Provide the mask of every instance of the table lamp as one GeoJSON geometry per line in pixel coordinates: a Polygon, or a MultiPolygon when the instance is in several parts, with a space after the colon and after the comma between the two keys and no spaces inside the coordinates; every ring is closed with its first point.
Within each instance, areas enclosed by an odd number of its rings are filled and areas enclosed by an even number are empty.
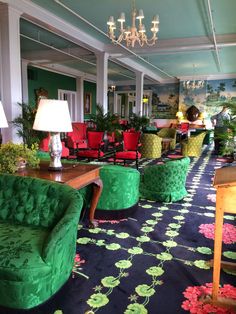
{"type": "Polygon", "coordinates": [[[179,110],[176,114],[176,116],[178,119],[178,123],[181,123],[181,121],[183,118],[183,113],[180,111],[179,110]]]}
{"type": "MultiPolygon", "coordinates": [[[[3,106],[1,100],[0,102],[0,128],[6,128],[8,127],[8,123],[4,112],[3,106]]],[[[0,146],[2,143],[2,139],[1,130],[0,133],[0,146]]]]}
{"type": "Polygon", "coordinates": [[[41,99],[39,103],[33,127],[33,129],[41,131],[45,131],[50,132],[49,148],[50,158],[49,170],[54,171],[58,171],[62,170],[61,157],[62,149],[62,145],[60,137],[60,132],[72,132],[72,127],[70,115],[67,101],[61,100],[41,99]]]}

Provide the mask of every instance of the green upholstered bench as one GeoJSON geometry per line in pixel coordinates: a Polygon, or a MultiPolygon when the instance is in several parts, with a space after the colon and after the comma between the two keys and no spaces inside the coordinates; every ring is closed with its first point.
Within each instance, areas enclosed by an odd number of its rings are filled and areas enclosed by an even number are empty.
{"type": "Polygon", "coordinates": [[[188,168],[190,161],[189,157],[187,157],[177,160],[173,160],[167,161],[163,164],[148,166],[144,168],[144,172],[141,178],[140,189],[140,196],[145,199],[163,202],[172,202],[180,200],[188,194],[185,187],[186,179],[188,168]]]}
{"type": "Polygon", "coordinates": [[[95,218],[100,219],[119,219],[127,216],[135,207],[138,202],[139,198],[139,194],[140,174],[138,170],[129,167],[125,167],[117,165],[104,165],[100,170],[100,176],[103,183],[103,190],[98,203],[97,208],[95,212],[95,218]]]}
{"type": "Polygon", "coordinates": [[[29,177],[23,177],[15,175],[5,174],[0,174],[0,305],[6,307],[18,309],[28,309],[36,306],[48,300],[53,294],[57,292],[70,276],[73,267],[76,248],[77,228],[83,203],[82,198],[78,191],[66,185],[29,177]]]}

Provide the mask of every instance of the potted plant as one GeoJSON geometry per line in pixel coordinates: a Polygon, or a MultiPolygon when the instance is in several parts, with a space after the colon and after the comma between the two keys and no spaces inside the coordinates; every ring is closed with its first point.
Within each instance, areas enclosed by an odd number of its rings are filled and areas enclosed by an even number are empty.
{"type": "Polygon", "coordinates": [[[37,144],[33,144],[29,149],[27,145],[21,144],[15,144],[11,142],[7,142],[9,143],[2,144],[0,148],[0,172],[7,173],[14,173],[18,170],[25,167],[27,165],[34,168],[38,168],[40,160],[37,156],[38,146],[37,144]]]}
{"type": "Polygon", "coordinates": [[[117,115],[113,114],[108,113],[110,112],[104,113],[103,107],[99,104],[97,104],[96,107],[96,114],[92,114],[91,117],[91,121],[95,124],[96,128],[96,131],[111,132],[112,132],[118,128],[119,128],[119,124],[118,122],[117,115]]]}
{"type": "Polygon", "coordinates": [[[14,119],[12,122],[13,126],[17,128],[17,132],[18,136],[22,138],[24,144],[28,145],[28,147],[30,147],[35,143],[39,144],[42,139],[48,136],[46,132],[40,132],[33,129],[33,124],[34,122],[37,109],[35,105],[23,103],[18,103],[22,110],[22,114],[14,119]]]}
{"type": "Polygon", "coordinates": [[[222,153],[225,155],[229,155],[232,156],[236,161],[236,103],[224,103],[224,105],[228,107],[230,109],[231,117],[230,121],[225,123],[225,124],[227,127],[227,131],[221,134],[220,133],[220,137],[224,142],[225,143],[224,148],[222,153]]]}
{"type": "Polygon", "coordinates": [[[129,126],[132,128],[133,128],[137,131],[139,131],[143,129],[145,127],[149,125],[150,118],[149,120],[149,118],[145,116],[141,116],[134,113],[133,113],[131,117],[130,118],[129,126]]]}

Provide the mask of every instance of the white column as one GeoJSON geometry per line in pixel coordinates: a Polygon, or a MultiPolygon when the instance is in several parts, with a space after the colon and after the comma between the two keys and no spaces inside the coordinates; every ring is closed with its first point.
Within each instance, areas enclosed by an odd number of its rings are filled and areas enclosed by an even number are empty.
{"type": "Polygon", "coordinates": [[[104,109],[104,113],[107,113],[108,109],[107,95],[108,85],[108,80],[107,76],[108,72],[108,56],[110,56],[106,53],[100,53],[98,54],[97,55],[97,80],[96,84],[97,88],[96,99],[97,104],[98,104],[102,105],[104,109]]]}
{"type": "Polygon", "coordinates": [[[84,81],[83,77],[77,77],[76,79],[76,83],[77,101],[77,121],[80,122],[84,122],[84,81]]]}
{"type": "Polygon", "coordinates": [[[28,95],[28,70],[27,72],[28,61],[22,59],[21,64],[22,81],[22,98],[23,102],[27,104],[29,100],[28,95]]]}
{"type": "MultiPolygon", "coordinates": [[[[20,108],[17,103],[22,101],[21,67],[20,44],[20,35],[19,24],[21,12],[14,9],[5,4],[1,4],[0,7],[0,65],[1,87],[1,98],[4,108],[6,115],[8,121],[11,121],[21,113],[20,108]]],[[[9,124],[9,127],[2,130],[3,138],[3,142],[11,141],[15,142],[22,142],[22,139],[19,138],[16,133],[16,129],[9,124]]]]}
{"type": "Polygon", "coordinates": [[[114,103],[113,107],[114,105],[113,110],[115,114],[118,114],[118,106],[117,102],[118,102],[117,98],[117,94],[118,93],[114,92],[114,103]]]}
{"type": "Polygon", "coordinates": [[[136,71],[136,98],[135,102],[136,104],[135,109],[135,113],[141,116],[143,115],[143,108],[142,104],[143,94],[143,84],[144,76],[143,72],[140,72],[136,71]]]}

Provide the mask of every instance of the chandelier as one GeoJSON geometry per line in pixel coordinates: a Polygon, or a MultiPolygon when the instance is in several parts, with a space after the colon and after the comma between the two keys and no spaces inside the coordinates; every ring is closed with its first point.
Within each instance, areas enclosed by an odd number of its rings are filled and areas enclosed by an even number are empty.
{"type": "Polygon", "coordinates": [[[159,16],[155,15],[152,20],[151,31],[153,36],[149,39],[147,38],[145,26],[142,21],[144,18],[143,10],[141,9],[137,11],[135,7],[135,0],[133,0],[132,5],[132,10],[131,14],[132,18],[132,26],[125,27],[124,22],[125,24],[125,14],[126,13],[122,12],[117,20],[120,24],[120,33],[117,38],[115,33],[116,29],[116,24],[112,15],[107,22],[108,28],[108,35],[112,42],[117,43],[115,42],[121,43],[122,41],[126,42],[126,47],[134,47],[136,42],[142,47],[145,45],[152,46],[155,44],[158,38],[157,33],[159,30],[159,16]],[[138,20],[138,25],[136,28],[136,20],[138,20]]]}
{"type": "Polygon", "coordinates": [[[193,79],[191,80],[187,80],[183,82],[183,88],[186,89],[190,90],[199,89],[204,87],[205,81],[203,80],[198,80],[194,79],[194,77],[196,73],[196,67],[197,66],[193,65],[194,72],[193,79]]]}

